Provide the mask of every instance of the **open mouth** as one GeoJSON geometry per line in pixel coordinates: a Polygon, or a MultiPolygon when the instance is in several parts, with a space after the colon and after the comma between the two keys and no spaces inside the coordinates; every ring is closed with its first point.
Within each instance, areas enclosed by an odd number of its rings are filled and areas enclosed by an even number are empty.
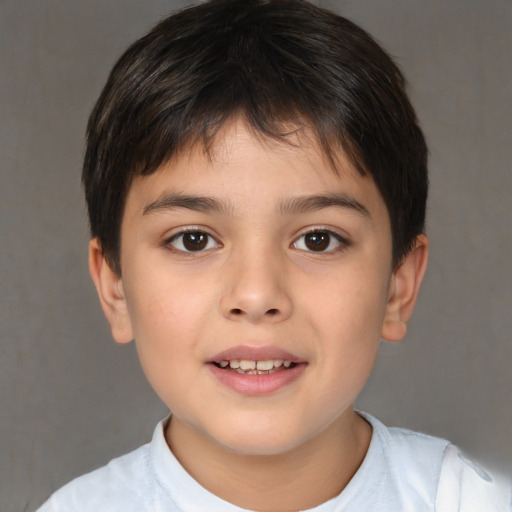
{"type": "Polygon", "coordinates": [[[207,365],[215,378],[223,385],[240,394],[247,396],[262,396],[277,392],[281,389],[291,385],[301,377],[308,365],[307,361],[295,355],[274,346],[254,347],[243,345],[224,350],[208,361],[207,365]]]}
{"type": "Polygon", "coordinates": [[[219,362],[213,362],[214,365],[224,370],[247,375],[265,375],[288,370],[296,366],[296,364],[288,360],[275,359],[263,360],[230,359],[232,360],[223,360],[219,362]]]}

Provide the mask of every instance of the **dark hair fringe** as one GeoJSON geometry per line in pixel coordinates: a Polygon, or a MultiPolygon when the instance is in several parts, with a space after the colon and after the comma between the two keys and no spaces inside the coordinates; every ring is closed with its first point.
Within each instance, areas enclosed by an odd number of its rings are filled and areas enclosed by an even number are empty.
{"type": "Polygon", "coordinates": [[[134,176],[151,174],[178,152],[199,142],[209,151],[219,129],[230,119],[241,115],[256,134],[286,141],[291,127],[306,127],[312,130],[325,154],[335,170],[337,149],[341,146],[359,171],[372,176],[387,206],[392,227],[394,264],[398,264],[424,229],[425,209],[428,185],[427,174],[427,148],[414,111],[406,95],[404,78],[392,59],[366,32],[348,20],[302,0],[212,0],[179,12],[165,19],[128,49],[114,67],[89,119],[83,176],[92,236],[97,237],[111,267],[120,274],[120,230],[126,195],[134,176]]]}

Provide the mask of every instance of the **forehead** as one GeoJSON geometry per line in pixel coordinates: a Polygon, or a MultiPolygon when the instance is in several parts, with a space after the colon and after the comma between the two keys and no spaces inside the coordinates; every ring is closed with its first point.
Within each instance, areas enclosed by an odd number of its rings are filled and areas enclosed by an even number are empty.
{"type": "Polygon", "coordinates": [[[225,205],[235,208],[240,212],[247,211],[256,206],[283,204],[292,197],[299,196],[340,193],[362,206],[361,210],[366,210],[388,223],[387,210],[377,188],[369,175],[363,176],[354,166],[341,147],[336,147],[331,159],[322,150],[312,130],[290,126],[284,139],[273,139],[257,133],[239,119],[223,126],[208,149],[199,143],[186,147],[149,176],[138,176],[134,180],[128,194],[126,208],[132,212],[144,213],[152,203],[170,194],[181,194],[220,198],[225,205]]]}

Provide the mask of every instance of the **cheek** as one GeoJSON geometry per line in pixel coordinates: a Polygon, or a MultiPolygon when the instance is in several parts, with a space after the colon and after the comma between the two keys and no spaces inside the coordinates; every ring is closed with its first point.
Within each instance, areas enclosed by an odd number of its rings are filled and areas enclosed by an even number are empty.
{"type": "Polygon", "coordinates": [[[212,309],[211,283],[205,283],[203,279],[175,271],[171,272],[161,271],[146,272],[135,281],[130,283],[127,292],[127,299],[130,316],[132,321],[135,338],[144,338],[148,341],[159,338],[159,333],[163,331],[169,336],[173,334],[177,335],[182,329],[192,329],[197,328],[207,311],[212,309]]]}
{"type": "Polygon", "coordinates": [[[327,275],[315,275],[313,279],[306,279],[301,285],[298,295],[303,302],[305,308],[309,308],[312,314],[323,320],[323,324],[330,329],[335,329],[342,332],[345,338],[349,335],[360,335],[374,333],[380,333],[388,298],[389,279],[388,275],[377,271],[367,266],[353,266],[339,272],[332,272],[327,275]]]}
{"type": "Polygon", "coordinates": [[[153,286],[150,292],[144,288],[139,288],[135,295],[137,301],[130,303],[130,312],[132,320],[136,348],[141,366],[150,385],[163,401],[170,407],[175,405],[173,397],[186,395],[189,384],[187,378],[191,373],[190,362],[196,360],[193,356],[198,333],[191,326],[197,326],[196,319],[190,316],[190,306],[185,299],[180,299],[179,294],[173,293],[166,289],[157,291],[153,286]]]}
{"type": "Polygon", "coordinates": [[[327,380],[326,393],[330,396],[340,389],[349,390],[350,398],[355,398],[364,385],[374,365],[380,342],[380,337],[387,301],[387,278],[370,271],[366,267],[365,272],[353,272],[330,278],[320,285],[315,293],[309,295],[309,305],[310,325],[315,325],[316,339],[325,341],[317,347],[327,380]]]}
{"type": "Polygon", "coordinates": [[[136,346],[140,361],[148,379],[158,393],[162,384],[172,378],[174,387],[181,384],[177,377],[187,364],[200,360],[198,352],[200,340],[209,334],[206,329],[210,317],[215,310],[213,297],[207,293],[211,286],[207,287],[188,276],[161,278],[167,274],[162,273],[157,276],[151,273],[147,273],[136,282],[132,281],[126,288],[127,302],[136,346]],[[199,294],[196,290],[204,290],[199,294]]]}

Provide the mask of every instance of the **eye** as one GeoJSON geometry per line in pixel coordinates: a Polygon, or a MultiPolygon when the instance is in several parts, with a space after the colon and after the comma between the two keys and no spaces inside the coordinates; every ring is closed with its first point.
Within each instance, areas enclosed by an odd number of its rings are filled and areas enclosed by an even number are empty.
{"type": "Polygon", "coordinates": [[[220,244],[210,235],[204,231],[196,230],[186,230],[188,231],[183,231],[176,234],[166,241],[166,244],[171,246],[175,250],[183,252],[199,252],[220,247],[220,244]]]}
{"type": "Polygon", "coordinates": [[[334,251],[340,248],[350,246],[350,242],[339,235],[328,230],[313,230],[301,236],[291,245],[296,249],[313,252],[327,252],[334,251]]]}

